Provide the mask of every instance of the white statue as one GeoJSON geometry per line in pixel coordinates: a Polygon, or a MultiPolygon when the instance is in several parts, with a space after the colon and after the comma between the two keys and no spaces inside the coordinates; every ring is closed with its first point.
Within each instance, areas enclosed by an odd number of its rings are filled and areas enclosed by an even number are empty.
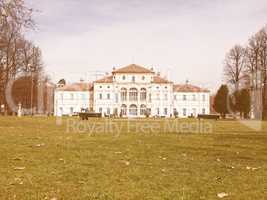
{"type": "Polygon", "coordinates": [[[22,116],[22,106],[20,102],[18,105],[18,109],[17,116],[20,117],[22,116]]]}

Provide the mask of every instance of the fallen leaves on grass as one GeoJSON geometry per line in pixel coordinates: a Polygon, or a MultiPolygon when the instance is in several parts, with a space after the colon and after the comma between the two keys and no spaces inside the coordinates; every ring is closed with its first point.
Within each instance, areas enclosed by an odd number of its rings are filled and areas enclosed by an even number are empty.
{"type": "Polygon", "coordinates": [[[66,161],[62,158],[59,158],[59,161],[63,162],[65,165],[66,161]]]}
{"type": "Polygon", "coordinates": [[[119,161],[127,166],[131,165],[130,164],[130,162],[128,161],[122,160],[123,161],[119,161]]]}
{"type": "Polygon", "coordinates": [[[46,145],[43,143],[35,145],[35,147],[42,147],[46,145]]]}
{"type": "Polygon", "coordinates": [[[222,193],[218,193],[217,196],[217,197],[222,198],[229,196],[227,193],[223,192],[222,193]]]}
{"type": "Polygon", "coordinates": [[[185,153],[183,153],[182,156],[185,157],[188,155],[185,153]]]}
{"type": "Polygon", "coordinates": [[[256,170],[260,169],[262,167],[256,167],[258,168],[252,167],[247,166],[246,169],[249,170],[255,171],[256,170]]]}
{"type": "Polygon", "coordinates": [[[14,167],[14,170],[25,170],[27,168],[25,167],[14,167]]]}
{"type": "Polygon", "coordinates": [[[23,158],[16,157],[12,159],[16,161],[21,161],[22,159],[23,158]]]}
{"type": "Polygon", "coordinates": [[[14,182],[10,183],[10,185],[15,185],[16,184],[23,185],[23,180],[20,178],[14,178],[14,182]]]}

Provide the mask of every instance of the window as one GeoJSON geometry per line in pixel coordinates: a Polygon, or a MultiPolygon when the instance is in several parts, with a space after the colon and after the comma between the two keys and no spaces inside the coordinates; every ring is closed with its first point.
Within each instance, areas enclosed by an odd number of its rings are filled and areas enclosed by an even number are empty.
{"type": "Polygon", "coordinates": [[[149,97],[149,101],[151,104],[152,100],[152,94],[150,92],[149,97]]]}
{"type": "Polygon", "coordinates": [[[102,93],[99,94],[99,99],[102,99],[102,93]]]}
{"type": "Polygon", "coordinates": [[[121,101],[126,101],[127,99],[127,89],[126,88],[122,88],[121,91],[121,101]]]}
{"type": "Polygon", "coordinates": [[[121,107],[121,115],[123,116],[127,115],[127,107],[124,103],[121,107]]]}
{"type": "Polygon", "coordinates": [[[60,112],[60,115],[63,115],[63,107],[61,107],[59,108],[60,112]]]}
{"type": "Polygon", "coordinates": [[[183,100],[186,101],[187,100],[187,96],[185,95],[183,95],[183,100]]]}
{"type": "Polygon", "coordinates": [[[116,93],[115,96],[115,101],[117,104],[119,100],[118,99],[118,93],[116,93]]]}
{"type": "Polygon", "coordinates": [[[126,80],[125,74],[122,78],[124,80],[126,80]]]}
{"type": "Polygon", "coordinates": [[[129,109],[129,114],[133,116],[137,116],[137,106],[135,105],[131,105],[129,109]]]}
{"type": "Polygon", "coordinates": [[[136,88],[131,88],[129,92],[129,100],[132,101],[137,101],[138,99],[138,92],[136,88]]]}
{"type": "Polygon", "coordinates": [[[160,113],[160,108],[157,108],[157,114],[159,117],[160,113]]]}
{"type": "Polygon", "coordinates": [[[146,115],[146,106],[145,105],[141,105],[140,108],[140,115],[146,115]]]}
{"type": "Polygon", "coordinates": [[[142,101],[146,101],[146,97],[147,93],[145,88],[142,88],[140,94],[140,100],[142,101]]]}
{"type": "Polygon", "coordinates": [[[151,115],[151,108],[147,108],[146,111],[148,115],[151,115]]]}
{"type": "Polygon", "coordinates": [[[206,114],[206,111],[204,107],[202,110],[202,114],[206,114]]]}
{"type": "Polygon", "coordinates": [[[135,82],[135,76],[132,76],[132,82],[135,82]]]}
{"type": "Polygon", "coordinates": [[[71,93],[70,96],[70,100],[73,100],[74,98],[74,94],[71,93]]]}
{"type": "Polygon", "coordinates": [[[107,114],[110,115],[110,108],[107,108],[107,114]]]}
{"type": "Polygon", "coordinates": [[[114,108],[113,110],[113,114],[114,116],[118,116],[118,108],[114,108]]]}
{"type": "Polygon", "coordinates": [[[110,87],[111,86],[107,86],[108,90],[110,87]]]}
{"type": "Polygon", "coordinates": [[[187,116],[187,111],[185,107],[183,110],[183,116],[187,116]]]}
{"type": "Polygon", "coordinates": [[[202,95],[202,100],[205,101],[206,101],[206,95],[202,95]]]}
{"type": "Polygon", "coordinates": [[[194,94],[192,98],[194,102],[195,100],[196,102],[196,95],[194,94]]]}
{"type": "Polygon", "coordinates": [[[110,100],[110,94],[107,94],[107,99],[110,100]]]}
{"type": "Polygon", "coordinates": [[[102,86],[99,86],[99,88],[102,88],[102,86]]]}
{"type": "Polygon", "coordinates": [[[178,116],[178,113],[176,108],[173,109],[173,114],[174,116],[178,116]]]}
{"type": "Polygon", "coordinates": [[[70,115],[73,115],[74,110],[73,107],[70,107],[70,115]]]}
{"type": "Polygon", "coordinates": [[[177,95],[174,95],[174,100],[177,100],[177,95]]]}
{"type": "Polygon", "coordinates": [[[168,115],[168,109],[166,108],[164,108],[164,115],[168,115]]]}
{"type": "Polygon", "coordinates": [[[102,113],[102,108],[100,107],[99,109],[99,113],[102,113]]]}
{"type": "Polygon", "coordinates": [[[145,76],[142,76],[142,80],[144,81],[145,80],[145,76]]]}
{"type": "Polygon", "coordinates": [[[165,94],[164,97],[165,100],[168,100],[168,94],[165,94]]]}
{"type": "Polygon", "coordinates": [[[85,94],[81,94],[81,99],[84,100],[86,99],[86,95],[85,94]]]}
{"type": "Polygon", "coordinates": [[[193,116],[196,116],[196,108],[193,108],[192,111],[193,116]]]}

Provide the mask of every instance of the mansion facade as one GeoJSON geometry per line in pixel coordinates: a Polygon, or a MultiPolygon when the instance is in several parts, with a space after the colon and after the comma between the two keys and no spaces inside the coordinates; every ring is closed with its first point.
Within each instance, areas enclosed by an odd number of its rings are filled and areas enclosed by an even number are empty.
{"type": "Polygon", "coordinates": [[[210,93],[208,90],[185,83],[187,84],[178,85],[162,77],[152,69],[146,68],[133,64],[116,70],[114,67],[112,73],[100,79],[95,81],[86,89],[78,87],[72,90],[66,86],[59,88],[55,93],[55,102],[58,102],[58,98],[60,98],[60,104],[55,105],[55,116],[66,115],[70,115],[83,109],[87,109],[97,113],[102,113],[102,116],[108,115],[114,115],[124,117],[143,117],[147,116],[164,117],[169,117],[176,116],[183,117],[196,116],[199,114],[210,114],[210,93]],[[68,99],[64,104],[64,95],[68,99]],[[72,95],[76,95],[76,99],[72,95]]]}

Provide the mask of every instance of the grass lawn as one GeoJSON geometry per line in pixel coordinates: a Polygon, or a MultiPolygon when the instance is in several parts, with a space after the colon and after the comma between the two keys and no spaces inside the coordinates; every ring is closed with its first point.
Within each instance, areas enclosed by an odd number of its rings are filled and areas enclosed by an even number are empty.
{"type": "MultiPolygon", "coordinates": [[[[160,126],[156,130],[143,133],[127,129],[127,120],[114,120],[113,123],[123,125],[119,132],[115,129],[114,133],[105,133],[99,129],[92,134],[83,128],[75,129],[70,130],[68,119],[57,120],[53,118],[30,118],[0,117],[0,199],[16,199],[20,200],[43,199],[53,200],[70,199],[119,199],[123,200],[132,199],[140,200],[145,199],[195,200],[220,199],[217,195],[221,193],[229,194],[222,199],[259,200],[267,199],[267,123],[263,124],[262,130],[257,132],[237,121],[205,121],[212,125],[212,132],[206,133],[176,133],[164,130],[160,126]]],[[[182,123],[195,123],[195,120],[178,120],[182,123]]],[[[163,125],[164,120],[155,122],[163,125]]],[[[132,121],[138,123],[146,120],[132,121]]],[[[95,120],[98,124],[103,121],[95,120]]]]}

